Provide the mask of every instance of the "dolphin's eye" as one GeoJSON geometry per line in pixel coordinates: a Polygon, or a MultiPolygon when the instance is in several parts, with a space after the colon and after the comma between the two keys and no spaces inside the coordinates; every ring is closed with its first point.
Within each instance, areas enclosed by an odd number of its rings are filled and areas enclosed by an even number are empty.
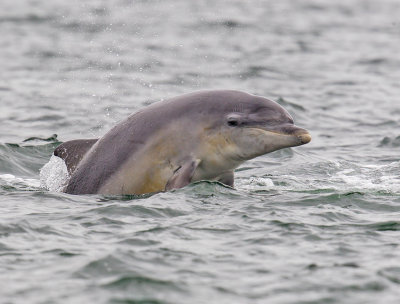
{"type": "Polygon", "coordinates": [[[239,122],[237,118],[228,118],[227,124],[230,126],[235,127],[233,126],[238,126],[239,124],[239,122]]]}
{"type": "Polygon", "coordinates": [[[234,127],[242,125],[242,120],[241,116],[235,113],[233,113],[227,117],[227,122],[228,126],[234,127]]]}

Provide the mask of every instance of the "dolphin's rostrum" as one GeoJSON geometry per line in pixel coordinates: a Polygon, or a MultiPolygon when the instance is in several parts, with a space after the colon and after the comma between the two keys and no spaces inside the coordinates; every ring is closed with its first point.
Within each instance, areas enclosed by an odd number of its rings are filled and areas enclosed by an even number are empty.
{"type": "Polygon", "coordinates": [[[115,126],[100,139],[76,140],[63,143],[54,151],[55,155],[64,159],[71,177],[64,191],[73,194],[140,194],[167,190],[182,187],[192,182],[203,180],[216,180],[233,187],[233,170],[245,161],[279,149],[308,143],[312,139],[307,130],[294,126],[292,117],[285,109],[275,102],[262,97],[231,90],[219,90],[215,91],[202,91],[180,96],[153,104],[133,114],[115,126]]]}

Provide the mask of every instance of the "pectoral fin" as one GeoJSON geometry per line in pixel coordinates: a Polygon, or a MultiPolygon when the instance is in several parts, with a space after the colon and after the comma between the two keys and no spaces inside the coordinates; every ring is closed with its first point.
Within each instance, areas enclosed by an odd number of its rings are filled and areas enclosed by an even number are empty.
{"type": "Polygon", "coordinates": [[[195,171],[200,161],[201,160],[194,160],[192,159],[184,163],[176,169],[174,173],[168,181],[165,187],[166,192],[168,190],[174,189],[181,188],[189,184],[191,181],[195,171]]]}
{"type": "Polygon", "coordinates": [[[233,187],[234,185],[234,172],[232,171],[228,171],[220,176],[217,180],[218,181],[228,186],[233,187]]]}

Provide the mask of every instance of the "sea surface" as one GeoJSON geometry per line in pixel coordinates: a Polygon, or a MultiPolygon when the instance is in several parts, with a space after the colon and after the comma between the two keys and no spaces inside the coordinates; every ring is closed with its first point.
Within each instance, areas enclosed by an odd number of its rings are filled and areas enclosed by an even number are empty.
{"type": "MultiPolygon", "coordinates": [[[[400,0],[211,1],[102,0],[78,1],[1,0],[0,5],[0,303],[153,303],[217,303],[400,303],[400,0]],[[100,137],[115,124],[137,110],[154,102],[181,94],[204,89],[236,89],[264,96],[277,101],[291,113],[297,125],[308,129],[314,138],[305,146],[281,150],[249,161],[236,170],[235,189],[203,181],[175,191],[139,196],[70,195],[43,187],[39,173],[58,144],[72,139],[100,137]]],[[[49,181],[59,178],[54,172],[46,172],[49,181]]]]}

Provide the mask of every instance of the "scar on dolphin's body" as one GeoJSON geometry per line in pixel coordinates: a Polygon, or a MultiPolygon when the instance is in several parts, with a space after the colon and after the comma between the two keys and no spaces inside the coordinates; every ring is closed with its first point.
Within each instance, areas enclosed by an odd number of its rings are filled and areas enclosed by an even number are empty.
{"type": "Polygon", "coordinates": [[[190,183],[202,180],[218,181],[233,187],[234,181],[233,170],[245,161],[282,148],[297,146],[310,142],[311,137],[308,131],[294,125],[292,117],[284,108],[275,102],[265,98],[238,91],[228,90],[194,92],[155,103],[138,111],[119,123],[99,139],[84,139],[65,142],[55,149],[54,155],[63,159],[67,166],[70,178],[63,191],[72,194],[140,194],[163,191],[183,187],[190,183]]]}

